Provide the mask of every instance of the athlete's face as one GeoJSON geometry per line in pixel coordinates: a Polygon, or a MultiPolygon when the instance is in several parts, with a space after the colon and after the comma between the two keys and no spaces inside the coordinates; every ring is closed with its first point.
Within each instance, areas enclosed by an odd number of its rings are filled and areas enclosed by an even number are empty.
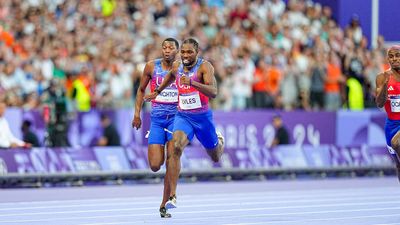
{"type": "Polygon", "coordinates": [[[187,43],[186,43],[182,45],[180,53],[181,53],[181,59],[184,66],[189,66],[193,65],[196,59],[198,53],[194,47],[193,44],[187,43]]]}
{"type": "Polygon", "coordinates": [[[400,49],[398,48],[393,48],[388,50],[387,59],[392,69],[400,69],[400,49]]]}
{"type": "Polygon", "coordinates": [[[163,59],[164,58],[166,60],[171,61],[175,60],[175,57],[178,51],[174,42],[170,41],[165,41],[162,46],[163,59]]]}

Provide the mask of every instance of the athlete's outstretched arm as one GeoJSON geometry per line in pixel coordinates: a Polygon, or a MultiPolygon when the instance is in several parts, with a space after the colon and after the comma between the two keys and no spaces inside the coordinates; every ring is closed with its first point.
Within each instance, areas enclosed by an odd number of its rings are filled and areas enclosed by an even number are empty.
{"type": "Polygon", "coordinates": [[[210,63],[206,61],[207,62],[202,63],[199,69],[199,73],[202,74],[202,79],[203,77],[204,84],[196,81],[191,80],[190,82],[191,86],[195,88],[207,96],[211,98],[215,98],[216,97],[218,92],[216,79],[214,75],[214,68],[210,63]]]}
{"type": "Polygon", "coordinates": [[[168,72],[168,73],[165,77],[163,81],[158,88],[159,91],[162,91],[163,90],[173,82],[175,81],[176,75],[176,71],[173,69],[168,72]]]}
{"type": "Polygon", "coordinates": [[[173,64],[172,68],[164,78],[164,80],[163,81],[155,91],[145,96],[144,95],[144,100],[147,101],[154,100],[157,96],[157,95],[174,81],[175,81],[176,75],[177,72],[179,67],[179,64],[176,60],[173,64]]]}
{"type": "Polygon", "coordinates": [[[146,64],[141,77],[140,84],[139,88],[137,92],[135,106],[135,110],[134,117],[132,121],[132,127],[138,129],[141,127],[141,120],[140,115],[144,100],[144,94],[147,86],[149,82],[152,78],[152,72],[154,69],[154,62],[148,62],[146,64]]]}
{"type": "Polygon", "coordinates": [[[385,73],[380,73],[376,78],[376,98],[375,100],[377,107],[382,108],[384,105],[387,99],[388,93],[387,95],[387,90],[388,86],[389,76],[385,73]]]}

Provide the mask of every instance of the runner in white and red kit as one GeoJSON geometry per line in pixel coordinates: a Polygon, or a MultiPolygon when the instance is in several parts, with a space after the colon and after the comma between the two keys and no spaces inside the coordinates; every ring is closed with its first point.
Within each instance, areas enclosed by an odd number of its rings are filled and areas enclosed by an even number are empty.
{"type": "Polygon", "coordinates": [[[385,133],[387,146],[390,153],[396,164],[398,178],[400,179],[400,119],[400,45],[393,45],[387,52],[387,59],[389,63],[391,68],[384,72],[379,74],[376,78],[376,103],[379,108],[384,107],[387,114],[387,117],[385,125],[385,133]]]}

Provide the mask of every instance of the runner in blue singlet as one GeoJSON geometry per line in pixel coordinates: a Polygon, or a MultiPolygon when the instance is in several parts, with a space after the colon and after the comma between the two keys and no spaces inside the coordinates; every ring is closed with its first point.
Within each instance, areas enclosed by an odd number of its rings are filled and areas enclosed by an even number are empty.
{"type": "Polygon", "coordinates": [[[214,162],[218,162],[223,152],[224,140],[221,134],[216,132],[215,126],[212,120],[212,112],[209,108],[208,102],[209,98],[215,98],[217,94],[217,85],[214,73],[214,68],[210,62],[198,57],[198,43],[195,39],[190,38],[183,41],[181,49],[181,62],[175,62],[170,73],[165,78],[163,83],[151,93],[144,98],[148,100],[156,99],[163,90],[176,80],[179,95],[178,102],[178,112],[175,117],[173,138],[174,146],[174,153],[170,165],[168,173],[169,175],[171,188],[169,201],[165,204],[167,209],[176,207],[176,188],[180,170],[180,158],[184,149],[195,135],[204,147],[211,158],[214,162]]]}
{"type": "MultiPolygon", "coordinates": [[[[148,141],[148,159],[151,170],[155,172],[158,171],[165,161],[165,155],[164,150],[166,144],[167,146],[167,171],[168,169],[169,159],[174,150],[171,132],[173,129],[174,118],[177,110],[178,96],[177,88],[175,84],[172,84],[167,87],[152,101],[151,122],[148,141]]],[[[134,117],[131,125],[138,130],[141,126],[141,111],[144,99],[143,98],[145,90],[149,82],[151,82],[150,87],[153,92],[163,81],[166,75],[172,66],[179,48],[178,41],[172,38],[167,38],[162,43],[162,48],[163,58],[154,60],[147,63],[145,67],[141,78],[139,90],[137,92],[134,117]]],[[[164,190],[163,199],[160,208],[160,213],[161,217],[172,217],[166,210],[165,205],[170,195],[170,187],[168,173],[164,180],[164,190]]]]}

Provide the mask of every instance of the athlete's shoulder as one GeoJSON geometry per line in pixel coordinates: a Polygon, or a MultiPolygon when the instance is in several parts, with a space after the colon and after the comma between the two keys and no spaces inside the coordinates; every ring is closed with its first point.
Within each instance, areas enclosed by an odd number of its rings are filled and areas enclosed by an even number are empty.
{"type": "Polygon", "coordinates": [[[388,69],[382,72],[378,73],[377,78],[381,77],[385,77],[390,75],[392,73],[391,69],[388,69]]]}
{"type": "Polygon", "coordinates": [[[201,67],[206,68],[214,68],[212,64],[208,60],[202,59],[202,61],[200,65],[200,69],[201,67]]]}
{"type": "Polygon", "coordinates": [[[382,72],[381,73],[381,74],[385,74],[389,75],[393,73],[392,69],[390,68],[382,72]]]}
{"type": "Polygon", "coordinates": [[[153,59],[155,60],[151,60],[147,62],[146,63],[144,67],[144,69],[143,73],[151,77],[154,70],[156,66],[155,67],[156,63],[156,60],[158,59],[153,59]]]}
{"type": "Polygon", "coordinates": [[[208,65],[207,66],[209,65],[212,66],[211,62],[203,58],[200,58],[201,62],[200,61],[200,66],[204,65],[208,65]]]}
{"type": "Polygon", "coordinates": [[[383,84],[389,77],[392,73],[391,69],[388,69],[388,70],[381,72],[376,76],[376,80],[377,84],[383,84]]]}
{"type": "Polygon", "coordinates": [[[150,66],[154,66],[156,63],[160,62],[160,59],[154,59],[149,61],[146,63],[146,67],[147,65],[150,66]]]}

